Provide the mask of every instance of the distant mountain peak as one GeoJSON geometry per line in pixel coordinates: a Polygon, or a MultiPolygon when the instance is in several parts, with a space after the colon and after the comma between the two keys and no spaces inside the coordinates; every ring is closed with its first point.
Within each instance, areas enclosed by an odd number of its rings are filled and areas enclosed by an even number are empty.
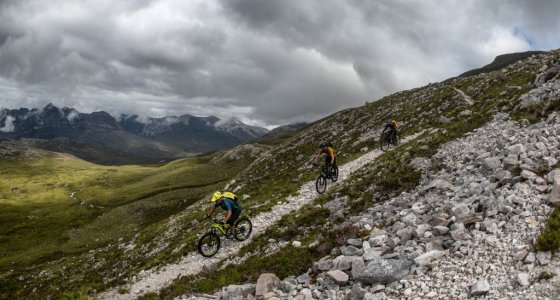
{"type": "Polygon", "coordinates": [[[59,108],[52,103],[50,102],[43,108],[47,109],[48,107],[49,109],[54,108],[58,109],[59,108]]]}
{"type": "Polygon", "coordinates": [[[477,75],[482,73],[486,73],[502,69],[516,62],[529,57],[540,54],[545,53],[542,51],[527,51],[525,52],[511,53],[499,55],[495,57],[495,58],[491,63],[479,68],[468,71],[461,74],[457,77],[467,77],[477,75]]]}
{"type": "MultiPolygon", "coordinates": [[[[155,138],[162,135],[169,136],[177,135],[180,131],[184,135],[190,136],[192,134],[199,136],[198,139],[215,137],[222,140],[221,142],[227,143],[237,140],[242,143],[265,134],[268,130],[258,127],[248,125],[234,117],[224,120],[214,116],[202,117],[198,117],[188,114],[184,114],[179,116],[169,116],[158,118],[131,116],[125,116],[121,118],[121,125],[137,135],[146,137],[155,138]]],[[[175,142],[181,141],[178,138],[175,142]]]]}
{"type": "Polygon", "coordinates": [[[222,128],[226,127],[237,126],[246,125],[238,119],[234,117],[232,117],[228,119],[220,119],[215,123],[216,127],[220,127],[222,128]]]}
{"type": "Polygon", "coordinates": [[[61,112],[61,111],[58,107],[53,104],[49,102],[49,103],[40,110],[38,110],[42,113],[53,112],[61,112]]]}

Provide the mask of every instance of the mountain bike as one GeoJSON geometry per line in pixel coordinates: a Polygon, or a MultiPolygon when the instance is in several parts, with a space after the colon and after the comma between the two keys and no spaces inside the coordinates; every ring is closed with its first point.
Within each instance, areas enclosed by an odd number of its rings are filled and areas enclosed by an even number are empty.
{"type": "Polygon", "coordinates": [[[398,132],[392,133],[391,131],[387,131],[387,132],[382,133],[380,141],[381,145],[381,150],[385,152],[386,151],[390,149],[391,147],[395,147],[399,144],[400,140],[400,138],[398,132]]]}
{"type": "Polygon", "coordinates": [[[321,194],[325,192],[327,187],[327,179],[329,179],[333,182],[336,182],[338,179],[339,171],[337,166],[335,165],[323,165],[319,176],[316,181],[316,189],[319,194],[321,194]]]}
{"type": "Polygon", "coordinates": [[[198,252],[205,257],[212,257],[217,253],[221,245],[221,237],[225,237],[229,239],[234,239],[241,241],[248,239],[252,231],[252,222],[247,218],[241,216],[234,224],[236,225],[232,228],[227,228],[218,220],[214,220],[211,230],[203,235],[198,242],[198,252]]]}

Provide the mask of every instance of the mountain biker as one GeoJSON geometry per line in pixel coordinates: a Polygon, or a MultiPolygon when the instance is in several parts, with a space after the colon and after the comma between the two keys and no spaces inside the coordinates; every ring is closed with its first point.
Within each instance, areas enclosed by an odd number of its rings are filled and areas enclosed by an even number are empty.
{"type": "Polygon", "coordinates": [[[389,129],[389,134],[390,138],[393,143],[396,139],[397,134],[398,130],[398,123],[396,120],[392,119],[387,119],[385,127],[383,131],[382,130],[382,134],[385,133],[386,130],[389,129]]]}
{"type": "Polygon", "coordinates": [[[211,202],[214,203],[210,211],[206,216],[210,218],[214,212],[216,208],[220,207],[227,212],[222,223],[223,227],[227,230],[232,227],[234,227],[235,222],[239,217],[243,209],[242,205],[238,202],[233,199],[234,195],[231,193],[226,192],[222,194],[221,192],[217,191],[212,194],[211,202]],[[232,195],[232,198],[226,196],[228,195],[232,195]]]}
{"type": "Polygon", "coordinates": [[[336,166],[336,152],[333,147],[331,143],[320,143],[319,146],[319,151],[316,156],[314,162],[316,166],[319,162],[320,156],[324,153],[326,154],[325,161],[325,167],[328,171],[328,167],[332,165],[332,166],[336,166]]]}

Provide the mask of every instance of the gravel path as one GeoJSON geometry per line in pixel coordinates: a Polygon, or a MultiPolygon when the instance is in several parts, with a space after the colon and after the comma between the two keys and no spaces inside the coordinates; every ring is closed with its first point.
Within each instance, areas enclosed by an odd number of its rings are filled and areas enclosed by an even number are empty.
{"type": "Polygon", "coordinates": [[[469,96],[461,90],[456,88],[453,89],[460,94],[463,98],[465,102],[469,105],[473,105],[474,104],[474,100],[469,96]]]}
{"type": "MultiPolygon", "coordinates": [[[[138,275],[139,279],[134,283],[129,286],[128,293],[120,294],[116,289],[112,289],[97,296],[101,299],[134,299],[137,297],[149,292],[154,292],[168,285],[175,279],[182,276],[194,275],[200,272],[204,267],[208,268],[216,265],[225,259],[235,254],[244,246],[250,243],[253,238],[265,232],[268,227],[277,222],[285,215],[295,210],[299,209],[305,205],[312,202],[318,195],[315,189],[315,180],[306,183],[301,187],[297,196],[291,196],[286,198],[286,202],[276,205],[271,211],[265,212],[251,218],[253,225],[253,233],[250,239],[243,242],[235,242],[230,240],[224,239],[219,252],[214,258],[205,258],[196,252],[192,252],[187,255],[179,262],[175,264],[170,264],[158,270],[141,271],[138,275]]],[[[339,167],[339,180],[335,183],[329,182],[328,188],[339,184],[349,178],[353,173],[374,160],[383,153],[380,149],[375,149],[352,161],[339,167]]],[[[419,136],[422,132],[402,139],[402,143],[408,142],[419,136]]]]}

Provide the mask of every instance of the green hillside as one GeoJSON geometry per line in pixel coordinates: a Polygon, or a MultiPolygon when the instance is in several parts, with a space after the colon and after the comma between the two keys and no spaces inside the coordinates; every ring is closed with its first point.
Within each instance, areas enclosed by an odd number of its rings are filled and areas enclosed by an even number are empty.
{"type": "MultiPolygon", "coordinates": [[[[83,263],[94,249],[106,249],[116,259],[122,259],[122,249],[111,249],[117,241],[130,241],[134,236],[154,240],[161,232],[157,230],[161,224],[167,224],[169,217],[187,209],[195,202],[221,187],[249,163],[250,154],[242,153],[234,158],[222,157],[222,152],[212,156],[188,158],[172,162],[163,166],[119,166],[111,167],[96,165],[65,154],[41,152],[30,155],[22,155],[0,159],[1,180],[0,185],[0,271],[2,282],[0,296],[17,294],[28,295],[30,289],[10,280],[22,275],[32,277],[44,270],[55,270],[59,267],[83,263]]],[[[43,292],[57,296],[66,289],[72,290],[72,286],[49,286],[50,280],[66,280],[55,275],[46,279],[43,292]]],[[[81,282],[80,278],[92,270],[77,268],[66,276],[68,280],[77,281],[75,288],[83,284],[94,284],[96,280],[81,282]]],[[[36,286],[41,292],[41,281],[36,279],[36,286]]]]}
{"type": "Polygon", "coordinates": [[[356,108],[344,110],[314,123],[280,140],[280,144],[264,146],[257,144],[244,145],[206,157],[183,159],[159,167],[139,166],[103,167],[87,163],[71,157],[52,154],[1,160],[2,178],[0,199],[2,226],[0,250],[0,299],[14,296],[45,298],[92,296],[111,287],[120,287],[120,291],[127,292],[127,285],[143,270],[178,262],[185,252],[194,251],[197,235],[206,229],[198,224],[208,206],[207,197],[213,190],[230,189],[242,197],[246,215],[252,217],[271,209],[290,195],[294,195],[303,184],[317,177],[318,171],[310,162],[316,152],[319,141],[332,141],[337,149],[339,164],[345,164],[379,146],[378,138],[386,118],[393,117],[400,121],[402,138],[419,133],[417,138],[382,155],[341,184],[302,209],[285,215],[277,226],[273,226],[240,251],[248,259],[236,266],[219,265],[198,275],[180,278],[157,294],[148,294],[146,298],[170,298],[191,292],[213,292],[227,284],[254,282],[260,273],[270,271],[282,276],[299,274],[337,245],[345,243],[348,238],[361,237],[362,233],[344,222],[374,204],[416,187],[422,175],[410,166],[414,158],[430,158],[440,145],[464,135],[485,124],[498,112],[508,112],[516,119],[539,120],[558,107],[559,99],[550,99],[547,103],[520,109],[520,96],[531,90],[543,67],[560,64],[560,51],[554,51],[518,61],[498,71],[445,81],[391,95],[356,108]],[[268,252],[266,247],[271,239],[288,241],[298,240],[307,245],[317,242],[314,247],[295,248],[290,246],[278,252],[268,252]],[[345,199],[348,207],[337,216],[322,206],[336,199],[345,199]]]}

